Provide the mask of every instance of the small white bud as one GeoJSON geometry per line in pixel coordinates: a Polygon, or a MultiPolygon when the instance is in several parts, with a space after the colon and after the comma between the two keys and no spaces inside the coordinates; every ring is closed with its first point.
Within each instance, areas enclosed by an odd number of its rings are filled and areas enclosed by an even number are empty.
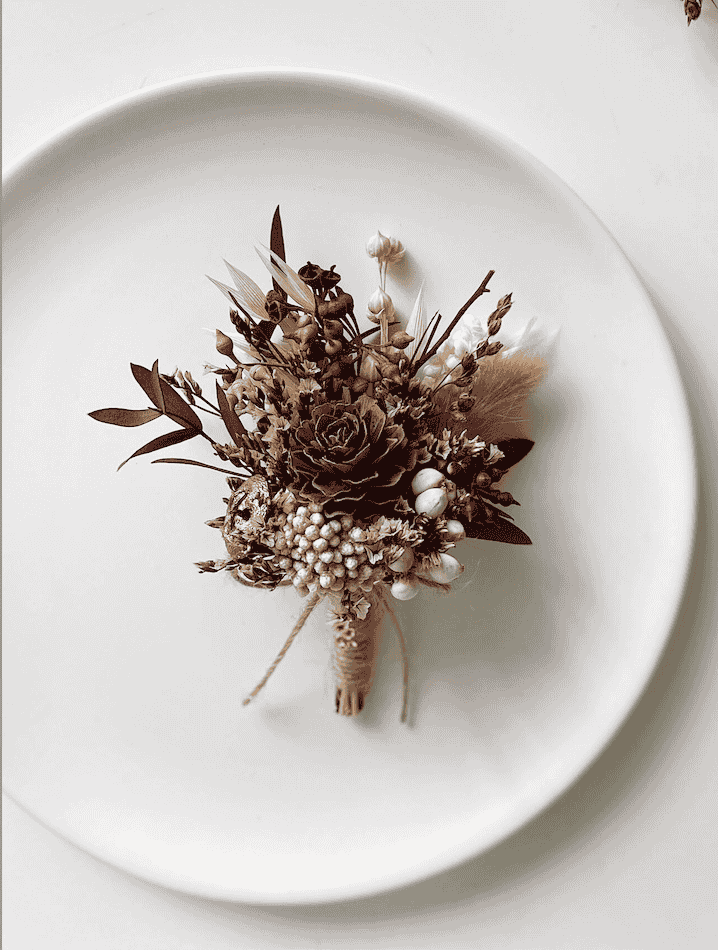
{"type": "Polygon", "coordinates": [[[367,241],[366,252],[370,257],[379,259],[380,262],[385,259],[391,248],[391,242],[389,238],[384,235],[378,230],[375,235],[367,241]]]}
{"type": "Polygon", "coordinates": [[[411,485],[413,492],[417,495],[429,489],[439,487],[443,485],[445,481],[444,474],[436,469],[432,468],[427,468],[419,470],[413,479],[411,485]]]}

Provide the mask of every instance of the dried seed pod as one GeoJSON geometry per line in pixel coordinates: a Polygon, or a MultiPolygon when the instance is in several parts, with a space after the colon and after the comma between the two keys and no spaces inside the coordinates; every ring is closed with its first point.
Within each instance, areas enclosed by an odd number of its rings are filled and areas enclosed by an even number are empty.
{"type": "Polygon", "coordinates": [[[297,331],[297,336],[299,339],[301,344],[306,346],[318,335],[318,329],[315,323],[311,323],[304,326],[297,331]]]}
{"type": "Polygon", "coordinates": [[[339,339],[343,338],[344,328],[340,321],[326,319],[324,322],[324,332],[327,339],[339,339]]]}
{"type": "Polygon", "coordinates": [[[398,365],[404,354],[403,354],[402,350],[392,345],[382,347],[381,351],[383,356],[393,364],[398,365]]]}
{"type": "Polygon", "coordinates": [[[384,235],[378,230],[375,235],[367,242],[366,249],[367,254],[371,257],[383,261],[391,248],[391,243],[390,239],[384,235]]]}
{"type": "Polygon", "coordinates": [[[414,342],[414,337],[403,330],[398,330],[391,338],[391,345],[400,349],[405,349],[410,343],[414,342]]]}
{"type": "Polygon", "coordinates": [[[325,353],[331,357],[335,356],[343,349],[343,341],[340,339],[329,339],[325,344],[325,353]]]}
{"type": "Polygon", "coordinates": [[[222,356],[233,357],[233,342],[230,337],[229,337],[220,330],[216,329],[216,349],[222,356]]]}

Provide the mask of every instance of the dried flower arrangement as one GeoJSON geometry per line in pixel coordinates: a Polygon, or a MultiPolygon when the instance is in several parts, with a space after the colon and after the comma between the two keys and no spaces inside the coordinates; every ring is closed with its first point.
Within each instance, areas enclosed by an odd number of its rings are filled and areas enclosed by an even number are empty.
{"type": "Polygon", "coordinates": [[[291,583],[309,602],[272,665],[245,703],[260,691],[318,602],[327,599],[333,628],[337,712],[355,716],[362,708],[372,683],[383,616],[390,615],[401,643],[404,677],[402,720],[406,719],[408,667],[404,638],[390,602],[412,599],[422,587],[447,592],[464,569],[450,551],[464,537],[517,544],[532,543],[504,509],[519,503],[499,485],[504,476],[534,446],[522,427],[527,397],[544,375],[545,363],[533,344],[531,323],[515,346],[506,349],[496,338],[512,305],[511,294],[502,297],[485,323],[466,312],[488,289],[491,271],[441,334],[441,313],[427,319],[422,286],[405,330],[401,328],[386,288],[387,270],[405,254],[401,242],[378,233],[367,244],[367,253],[379,263],[379,286],[368,302],[369,329],[362,330],[354,314],[354,299],[341,288],[337,270],[308,263],[296,272],[287,265],[279,207],[272,221],[270,247],[256,247],[274,282],[266,295],[250,277],[228,264],[234,287],[213,281],[229,301],[233,336],[216,330],[216,348],[229,365],[206,367],[216,375],[216,404],[206,397],[190,372],[160,373],[157,361],[150,370],[132,363],[132,373],[153,406],[140,410],[110,408],[89,413],[98,422],[137,427],[165,415],[180,427],[140,447],[130,459],[201,436],[209,442],[215,455],[232,469],[181,458],[159,458],[156,462],[198,465],[227,474],[226,512],[206,524],[221,530],[228,557],[197,564],[202,572],[228,571],[241,583],[270,590],[291,583]],[[196,409],[221,418],[230,441],[218,443],[205,430],[196,409]]]}

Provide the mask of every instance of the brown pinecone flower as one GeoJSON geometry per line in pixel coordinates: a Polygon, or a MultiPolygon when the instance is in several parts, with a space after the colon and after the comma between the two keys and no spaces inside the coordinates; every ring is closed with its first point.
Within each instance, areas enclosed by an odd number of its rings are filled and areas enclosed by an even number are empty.
{"type": "Polygon", "coordinates": [[[338,503],[366,499],[377,506],[395,497],[394,487],[405,472],[407,465],[407,439],[401,425],[390,423],[384,411],[373,398],[363,395],[355,403],[329,402],[313,407],[310,418],[302,423],[290,438],[291,465],[297,476],[294,488],[302,497],[313,501],[338,503]]]}

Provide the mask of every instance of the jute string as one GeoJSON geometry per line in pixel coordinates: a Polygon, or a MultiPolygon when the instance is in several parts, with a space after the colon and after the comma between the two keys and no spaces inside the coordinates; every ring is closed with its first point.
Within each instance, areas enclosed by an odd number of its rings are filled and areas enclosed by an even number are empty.
{"type": "Polygon", "coordinates": [[[311,598],[289,635],[286,641],[262,679],[248,696],[243,700],[243,705],[248,705],[255,696],[261,691],[288,651],[294,640],[305,624],[309,617],[321,598],[321,594],[316,593],[311,598]]]}
{"type": "Polygon", "coordinates": [[[379,589],[379,595],[382,600],[387,611],[392,620],[396,630],[401,652],[402,674],[403,678],[402,693],[402,708],[400,720],[403,724],[406,722],[408,711],[409,664],[408,663],[408,653],[404,636],[397,618],[383,590],[379,589]]]}
{"type": "Polygon", "coordinates": [[[336,709],[339,714],[353,716],[358,714],[363,707],[365,699],[370,691],[375,671],[383,612],[383,603],[370,596],[371,607],[363,620],[340,612],[335,608],[332,624],[336,631],[333,655],[334,667],[337,686],[336,691],[336,709]]]}

